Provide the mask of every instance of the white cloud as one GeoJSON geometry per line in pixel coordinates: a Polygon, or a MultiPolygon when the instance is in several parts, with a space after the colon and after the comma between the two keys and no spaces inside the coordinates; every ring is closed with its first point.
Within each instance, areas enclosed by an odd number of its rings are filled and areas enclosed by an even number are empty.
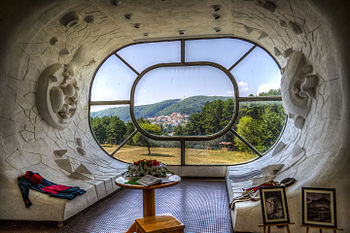
{"type": "Polygon", "coordinates": [[[249,90],[248,83],[247,83],[243,81],[239,81],[237,84],[239,88],[239,89],[241,92],[248,91],[249,90]]]}
{"type": "Polygon", "coordinates": [[[259,93],[266,92],[267,92],[272,89],[279,89],[280,87],[280,81],[276,81],[278,82],[265,84],[259,86],[257,92],[257,96],[259,93]]]}

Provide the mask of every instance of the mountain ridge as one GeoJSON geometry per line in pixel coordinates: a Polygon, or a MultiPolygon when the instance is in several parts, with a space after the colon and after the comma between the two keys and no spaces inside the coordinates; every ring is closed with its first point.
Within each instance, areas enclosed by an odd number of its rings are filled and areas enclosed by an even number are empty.
{"type": "MultiPolygon", "coordinates": [[[[201,107],[207,102],[221,99],[222,100],[226,100],[232,98],[228,96],[193,96],[183,99],[175,99],[165,100],[157,103],[145,105],[135,106],[134,111],[135,116],[137,119],[141,117],[144,118],[153,117],[163,115],[168,115],[174,112],[191,115],[193,113],[201,111],[201,107]]],[[[129,110],[129,106],[125,107],[116,107],[89,113],[91,117],[97,117],[101,118],[105,116],[117,116],[125,122],[131,121],[129,110]]]]}

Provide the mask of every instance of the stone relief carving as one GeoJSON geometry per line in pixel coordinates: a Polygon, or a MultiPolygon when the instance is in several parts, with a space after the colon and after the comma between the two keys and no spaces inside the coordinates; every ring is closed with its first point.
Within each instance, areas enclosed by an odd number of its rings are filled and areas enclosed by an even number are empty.
{"type": "MultiPolygon", "coordinates": [[[[84,180],[85,179],[90,177],[85,177],[88,175],[92,175],[92,172],[86,164],[78,158],[73,156],[70,156],[67,149],[60,149],[54,151],[55,159],[56,164],[62,169],[66,172],[68,172],[68,174],[67,175],[75,177],[80,174],[84,176],[84,180]]],[[[83,142],[81,138],[75,138],[76,145],[76,152],[80,155],[86,155],[86,151],[82,148],[83,146],[83,142]]],[[[83,160],[87,163],[89,163],[88,158],[87,160],[83,160]]]]}
{"type": "Polygon", "coordinates": [[[92,173],[87,167],[87,166],[82,163],[75,169],[75,172],[81,173],[89,175],[92,175],[92,173]]]}
{"type": "Polygon", "coordinates": [[[273,156],[281,152],[286,146],[286,144],[284,142],[280,141],[275,148],[272,153],[272,157],[273,156]]]}
{"type": "Polygon", "coordinates": [[[64,64],[57,63],[49,66],[43,71],[38,80],[38,85],[36,97],[36,104],[39,112],[45,121],[52,126],[56,128],[61,129],[68,127],[72,120],[75,114],[77,109],[78,95],[79,89],[76,78],[77,74],[77,68],[84,64],[86,60],[86,56],[83,53],[85,49],[81,46],[74,55],[70,63],[64,64]]]}
{"type": "Polygon", "coordinates": [[[83,148],[83,146],[81,138],[76,138],[77,149],[76,147],[76,149],[79,154],[83,156],[86,155],[86,152],[83,148]]]}
{"type": "Polygon", "coordinates": [[[77,152],[81,155],[83,156],[87,154],[86,153],[84,149],[80,147],[77,147],[77,152]]]}
{"type": "Polygon", "coordinates": [[[311,73],[312,71],[312,66],[307,63],[306,59],[303,53],[297,51],[293,51],[288,55],[289,59],[286,67],[285,67],[281,83],[281,88],[283,101],[283,105],[290,118],[294,119],[294,123],[295,127],[299,129],[303,128],[306,118],[310,110],[312,99],[315,98],[315,93],[318,82],[317,76],[311,73]]]}
{"type": "MultiPolygon", "coordinates": [[[[66,175],[70,175],[78,173],[78,174],[87,175],[92,175],[92,171],[85,165],[81,162],[77,162],[79,163],[79,165],[75,166],[71,158],[69,157],[65,157],[67,158],[55,159],[55,163],[59,166],[58,167],[69,173],[66,175]],[[75,169],[73,168],[76,167],[75,169]]],[[[76,162],[78,161],[74,161],[76,162]]]]}
{"type": "Polygon", "coordinates": [[[69,173],[72,173],[73,171],[72,165],[70,159],[68,158],[64,158],[60,159],[55,159],[56,164],[61,168],[69,173]]]}
{"type": "Polygon", "coordinates": [[[67,150],[55,150],[54,153],[56,157],[61,157],[67,153],[67,150]]]}

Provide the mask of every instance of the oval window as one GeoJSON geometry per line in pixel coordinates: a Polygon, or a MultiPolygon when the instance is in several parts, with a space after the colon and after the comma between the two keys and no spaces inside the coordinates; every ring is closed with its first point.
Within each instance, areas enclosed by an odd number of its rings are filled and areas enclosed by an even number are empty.
{"type": "Polygon", "coordinates": [[[215,135],[226,128],[233,124],[234,118],[234,110],[235,88],[236,84],[231,74],[227,72],[218,64],[205,62],[195,62],[197,63],[177,64],[163,64],[151,67],[141,74],[135,82],[132,90],[131,103],[132,116],[134,112],[147,111],[144,115],[143,122],[138,123],[136,119],[136,124],[146,132],[161,139],[170,139],[174,137],[181,136],[182,138],[189,137],[215,135]],[[202,129],[197,128],[195,122],[199,120],[205,121],[207,126],[202,129]],[[195,119],[200,116],[201,119],[195,119]]]}
{"type": "Polygon", "coordinates": [[[284,129],[286,117],[282,104],[280,89],[281,74],[279,65],[266,50],[251,42],[235,38],[215,38],[213,39],[183,39],[149,42],[127,45],[115,51],[101,63],[91,84],[89,101],[90,127],[96,140],[104,151],[115,158],[127,162],[131,162],[141,159],[156,159],[164,163],[174,165],[229,165],[252,161],[268,153],[278,141],[284,129]]]}

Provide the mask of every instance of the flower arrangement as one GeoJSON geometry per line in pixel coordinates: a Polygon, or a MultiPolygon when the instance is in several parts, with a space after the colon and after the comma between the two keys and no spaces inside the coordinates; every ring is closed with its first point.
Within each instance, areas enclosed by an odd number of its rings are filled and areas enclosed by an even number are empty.
{"type": "Polygon", "coordinates": [[[131,178],[141,177],[147,175],[151,175],[157,177],[166,177],[168,172],[169,173],[170,173],[165,164],[163,164],[160,162],[156,160],[148,160],[144,159],[132,163],[128,168],[127,172],[126,172],[125,176],[131,178]]]}

